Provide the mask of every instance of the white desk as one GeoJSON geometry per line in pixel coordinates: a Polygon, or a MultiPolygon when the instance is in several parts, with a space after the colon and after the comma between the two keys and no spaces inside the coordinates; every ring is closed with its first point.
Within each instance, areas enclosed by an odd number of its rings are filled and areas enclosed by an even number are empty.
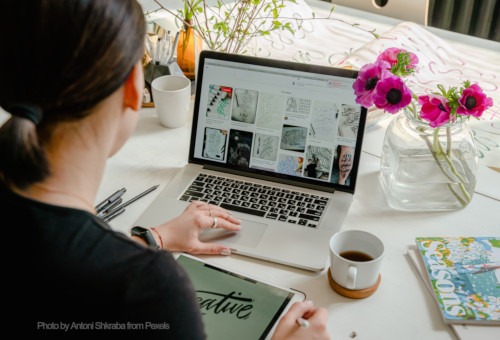
{"type": "MultiPolygon", "coordinates": [[[[378,181],[379,158],[363,152],[357,189],[352,208],[346,219],[343,229],[359,229],[369,231],[379,236],[385,244],[386,252],[381,274],[383,280],[377,292],[365,300],[351,300],[338,295],[332,291],[328,283],[326,270],[320,273],[314,273],[236,255],[228,257],[210,257],[211,261],[253,275],[264,277],[280,284],[302,290],[319,306],[325,307],[330,311],[329,329],[334,339],[347,339],[354,330],[360,339],[453,339],[454,335],[450,328],[442,323],[433,300],[405,255],[407,246],[413,244],[415,236],[464,235],[500,235],[500,201],[476,194],[469,206],[462,210],[448,213],[408,213],[391,210],[386,203],[378,181]]],[[[127,207],[127,211],[110,222],[114,229],[128,233],[134,222],[170,179],[176,170],[187,162],[190,125],[171,130],[160,127],[153,109],[143,109],[137,130],[122,150],[109,161],[100,194],[102,198],[125,185],[129,198],[155,184],[160,184],[160,188],[127,207]]]]}
{"type": "MultiPolygon", "coordinates": [[[[378,180],[380,147],[385,125],[385,121],[367,132],[363,149],[370,148],[362,154],[359,178],[352,208],[345,221],[343,229],[359,229],[369,231],[379,236],[385,242],[386,252],[381,274],[382,280],[379,289],[371,297],[361,300],[351,300],[334,293],[328,283],[326,270],[318,274],[236,255],[228,257],[209,257],[210,261],[257,276],[264,277],[277,283],[304,291],[315,304],[329,309],[329,330],[333,339],[350,339],[354,331],[357,335],[356,339],[455,339],[452,329],[442,322],[434,301],[406,256],[407,246],[413,244],[416,236],[500,235],[500,201],[477,193],[469,206],[462,210],[453,212],[411,213],[394,211],[387,206],[378,180]]],[[[112,227],[127,234],[134,222],[170,180],[176,171],[186,163],[191,123],[176,129],[166,129],[159,124],[154,109],[143,109],[140,113],[140,122],[134,134],[124,147],[109,161],[97,202],[121,187],[127,187],[126,200],[155,184],[161,184],[158,189],[129,206],[124,213],[111,221],[112,227]]],[[[488,174],[479,178],[478,190],[500,191],[500,174],[483,169],[488,174]]],[[[361,22],[387,29],[396,21],[387,20],[384,24],[362,18],[361,22]]],[[[486,43],[484,48],[492,54],[499,45],[486,43]]],[[[351,14],[357,12],[338,8],[339,12],[351,14]]]]}

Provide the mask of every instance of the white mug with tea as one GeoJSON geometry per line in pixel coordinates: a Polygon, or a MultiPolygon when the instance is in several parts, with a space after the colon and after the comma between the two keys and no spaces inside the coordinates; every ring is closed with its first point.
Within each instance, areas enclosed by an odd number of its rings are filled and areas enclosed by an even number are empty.
{"type": "Polygon", "coordinates": [[[379,274],[384,253],[384,245],[378,237],[365,231],[357,230],[344,230],[333,235],[330,241],[330,273],[331,277],[336,284],[349,290],[362,290],[367,289],[376,285],[379,279],[379,274]]]}

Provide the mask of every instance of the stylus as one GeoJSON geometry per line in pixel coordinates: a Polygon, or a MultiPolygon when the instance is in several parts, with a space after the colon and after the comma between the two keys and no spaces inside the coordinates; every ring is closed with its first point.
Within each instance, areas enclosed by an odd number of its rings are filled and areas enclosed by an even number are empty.
{"type": "Polygon", "coordinates": [[[309,321],[301,317],[296,320],[297,324],[301,327],[309,327],[309,321]]]}

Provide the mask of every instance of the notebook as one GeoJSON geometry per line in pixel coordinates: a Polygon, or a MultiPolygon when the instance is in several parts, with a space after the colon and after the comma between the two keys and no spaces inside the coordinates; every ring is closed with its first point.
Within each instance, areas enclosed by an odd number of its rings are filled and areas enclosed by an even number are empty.
{"type": "Polygon", "coordinates": [[[178,215],[194,199],[225,207],[242,221],[240,232],[229,232],[218,228],[204,230],[200,238],[204,241],[226,244],[235,253],[313,271],[322,271],[327,264],[329,253],[328,243],[331,236],[340,229],[353,200],[366,119],[366,109],[356,104],[352,86],[358,71],[250,56],[238,55],[206,50],[200,52],[188,162],[136,221],[137,225],[152,227],[178,215]]]}

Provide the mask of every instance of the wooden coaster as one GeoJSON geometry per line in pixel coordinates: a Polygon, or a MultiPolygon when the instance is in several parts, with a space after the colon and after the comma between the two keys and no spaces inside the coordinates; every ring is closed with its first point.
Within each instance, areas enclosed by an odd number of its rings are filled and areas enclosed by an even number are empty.
{"type": "Polygon", "coordinates": [[[332,289],[339,294],[345,297],[356,299],[360,299],[368,297],[372,295],[377,289],[381,281],[381,275],[379,275],[377,280],[375,284],[369,288],[358,290],[354,290],[348,289],[339,285],[332,279],[330,268],[328,268],[328,277],[329,283],[332,289]]]}

